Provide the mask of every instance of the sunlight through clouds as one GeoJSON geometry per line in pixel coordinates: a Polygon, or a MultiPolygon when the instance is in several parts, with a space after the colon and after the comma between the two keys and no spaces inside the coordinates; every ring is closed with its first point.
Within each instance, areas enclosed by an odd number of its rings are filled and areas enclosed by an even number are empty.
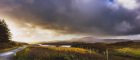
{"type": "Polygon", "coordinates": [[[5,19],[7,23],[8,24],[12,34],[13,34],[13,40],[20,41],[40,41],[59,40],[65,40],[73,38],[92,36],[93,37],[115,36],[130,35],[135,35],[140,34],[140,22],[140,16],[139,11],[138,9],[140,4],[139,3],[140,1],[136,0],[43,0],[45,1],[37,0],[0,0],[0,17],[1,19],[5,19]]]}
{"type": "Polygon", "coordinates": [[[114,0],[119,4],[120,4],[124,7],[130,9],[134,9],[139,7],[139,3],[138,5],[136,0],[114,0]]]}

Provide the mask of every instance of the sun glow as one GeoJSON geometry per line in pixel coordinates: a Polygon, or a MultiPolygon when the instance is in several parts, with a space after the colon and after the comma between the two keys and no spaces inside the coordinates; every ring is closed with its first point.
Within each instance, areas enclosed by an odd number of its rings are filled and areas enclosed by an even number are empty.
{"type": "Polygon", "coordinates": [[[60,40],[68,40],[72,38],[79,38],[82,36],[75,37],[77,36],[69,35],[60,35],[53,31],[49,30],[45,30],[38,28],[30,28],[33,26],[30,24],[24,24],[28,26],[29,27],[19,27],[19,26],[15,24],[16,23],[9,20],[11,19],[6,19],[5,17],[5,19],[12,34],[12,40],[14,41],[25,42],[29,43],[38,42],[45,41],[60,40]]]}
{"type": "Polygon", "coordinates": [[[49,38],[51,38],[55,37],[55,33],[53,31],[47,30],[36,29],[37,33],[42,34],[49,38]]]}

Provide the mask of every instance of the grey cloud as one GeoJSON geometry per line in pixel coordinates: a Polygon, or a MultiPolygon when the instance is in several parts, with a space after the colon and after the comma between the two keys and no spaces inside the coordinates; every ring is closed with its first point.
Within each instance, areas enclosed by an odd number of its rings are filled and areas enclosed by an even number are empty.
{"type": "Polygon", "coordinates": [[[115,36],[122,35],[130,35],[139,34],[140,26],[138,22],[136,22],[136,21],[140,20],[135,18],[140,14],[136,13],[139,11],[137,10],[129,10],[120,6],[119,7],[118,9],[113,9],[110,5],[110,8],[107,4],[107,2],[100,0],[88,0],[90,1],[84,0],[0,0],[0,13],[1,13],[10,18],[14,19],[16,19],[12,21],[15,22],[18,24],[20,24],[21,27],[24,27],[26,22],[27,23],[34,25],[34,27],[39,27],[43,29],[53,30],[61,34],[72,34],[83,35],[102,36],[108,36],[117,35],[115,36]]]}

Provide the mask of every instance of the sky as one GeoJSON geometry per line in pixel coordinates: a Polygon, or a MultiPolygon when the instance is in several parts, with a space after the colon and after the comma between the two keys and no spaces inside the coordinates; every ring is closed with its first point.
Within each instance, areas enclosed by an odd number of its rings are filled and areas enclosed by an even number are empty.
{"type": "Polygon", "coordinates": [[[140,9],[139,4],[140,6],[140,1],[138,0],[0,0],[0,19],[5,19],[7,23],[8,24],[12,34],[12,39],[13,41],[30,42],[52,41],[59,40],[68,40],[74,38],[93,37],[101,39],[140,39],[140,9]]]}

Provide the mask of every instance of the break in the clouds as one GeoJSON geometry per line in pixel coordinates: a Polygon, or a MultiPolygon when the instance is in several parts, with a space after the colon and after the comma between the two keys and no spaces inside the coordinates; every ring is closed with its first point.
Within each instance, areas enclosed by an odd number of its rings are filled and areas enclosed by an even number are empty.
{"type": "MultiPolygon", "coordinates": [[[[139,4],[139,0],[0,0],[0,16],[8,19],[13,22],[20,27],[27,28],[30,30],[32,29],[39,28],[43,30],[50,30],[55,32],[58,34],[66,35],[69,34],[76,35],[95,36],[110,36],[115,35],[113,36],[127,35],[131,35],[140,34],[140,11],[139,4]]],[[[35,32],[30,32],[35,34],[36,30],[35,32]]]]}

